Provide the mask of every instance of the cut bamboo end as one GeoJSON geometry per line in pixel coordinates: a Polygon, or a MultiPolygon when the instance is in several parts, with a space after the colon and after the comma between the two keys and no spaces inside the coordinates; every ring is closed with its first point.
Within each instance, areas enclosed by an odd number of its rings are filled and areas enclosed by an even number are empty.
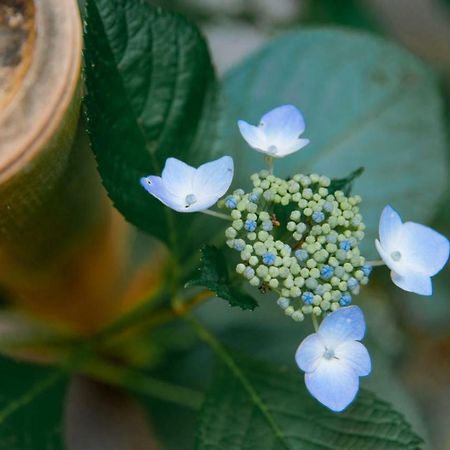
{"type": "Polygon", "coordinates": [[[29,164],[56,132],[76,95],[81,70],[82,34],[77,2],[72,0],[5,0],[0,10],[0,24],[7,38],[0,48],[2,67],[0,74],[0,183],[4,183],[29,164]]]}

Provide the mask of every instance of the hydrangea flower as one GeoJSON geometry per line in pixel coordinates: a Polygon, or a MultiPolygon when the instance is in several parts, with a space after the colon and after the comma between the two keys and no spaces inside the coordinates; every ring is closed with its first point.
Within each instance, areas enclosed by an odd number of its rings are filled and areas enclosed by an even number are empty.
{"type": "Polygon", "coordinates": [[[404,290],[422,295],[432,295],[431,277],[439,272],[447,262],[449,255],[449,242],[447,238],[430,228],[423,225],[411,222],[402,223],[400,216],[389,204],[384,209],[381,215],[379,226],[379,234],[380,240],[375,241],[376,247],[385,264],[390,268],[392,281],[399,287],[404,290]]]}
{"type": "Polygon", "coordinates": [[[271,110],[262,117],[258,126],[254,126],[242,120],[238,120],[238,126],[243,137],[251,147],[258,151],[266,154],[271,157],[282,158],[301,149],[309,143],[309,139],[303,139],[299,137],[305,130],[305,124],[304,119],[300,111],[294,105],[284,105],[271,110]]]}
{"type": "Polygon", "coordinates": [[[234,168],[233,159],[229,156],[225,156],[215,160],[204,164],[196,169],[175,158],[167,158],[161,177],[155,176],[149,176],[141,178],[141,184],[147,191],[167,206],[179,212],[196,212],[205,210],[213,205],[226,193],[230,186],[233,178],[234,168]]]}
{"type": "Polygon", "coordinates": [[[363,337],[365,332],[365,323],[363,314],[360,308],[355,305],[338,309],[326,317],[321,324],[317,332],[306,337],[300,345],[295,356],[297,364],[305,373],[305,383],[308,390],[317,400],[330,409],[337,412],[344,410],[354,400],[359,388],[359,377],[368,375],[371,371],[371,361],[367,350],[364,345],[359,342],[363,337]]]}

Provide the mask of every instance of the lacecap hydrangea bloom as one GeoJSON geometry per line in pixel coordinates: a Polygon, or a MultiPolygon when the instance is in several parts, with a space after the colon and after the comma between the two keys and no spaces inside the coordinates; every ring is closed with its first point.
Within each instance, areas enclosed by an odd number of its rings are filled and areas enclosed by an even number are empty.
{"type": "Polygon", "coordinates": [[[361,285],[367,284],[371,268],[360,253],[359,243],[364,236],[365,227],[358,206],[361,201],[360,196],[346,196],[343,192],[331,190],[329,178],[315,174],[308,175],[298,174],[286,180],[274,176],[265,170],[251,176],[254,188],[246,194],[243,190],[237,190],[218,205],[227,208],[233,221],[225,231],[227,245],[238,252],[241,261],[236,265],[236,271],[253,286],[265,291],[274,291],[278,296],[278,303],[287,315],[301,322],[307,314],[321,315],[352,303],[352,297],[359,292],[361,285]]]}
{"type": "Polygon", "coordinates": [[[354,399],[359,389],[359,377],[368,375],[371,371],[371,361],[367,349],[360,341],[365,335],[365,323],[363,313],[357,305],[343,308],[328,315],[322,322],[316,333],[309,335],[300,345],[295,356],[297,364],[305,373],[305,384],[310,393],[319,401],[333,411],[339,412],[346,408],[354,399]]]}
{"type": "Polygon", "coordinates": [[[375,242],[378,251],[385,264],[390,268],[392,281],[401,289],[423,295],[432,295],[431,277],[437,274],[445,265],[449,257],[449,242],[447,238],[430,228],[414,222],[407,222],[403,223],[399,215],[389,204],[384,209],[381,215],[379,226],[379,235],[380,239],[375,242]]]}
{"type": "Polygon", "coordinates": [[[294,105],[284,105],[276,108],[265,114],[261,119],[258,126],[254,126],[242,120],[238,121],[238,126],[243,137],[252,148],[271,157],[281,158],[291,154],[306,146],[310,142],[309,139],[299,138],[305,130],[305,121],[300,111],[294,105]]]}
{"type": "Polygon", "coordinates": [[[215,204],[228,190],[232,182],[234,171],[233,159],[228,156],[224,156],[216,160],[206,163],[196,169],[175,158],[167,158],[161,177],[153,175],[141,178],[141,184],[148,192],[170,208],[183,213],[203,211],[215,204]]]}

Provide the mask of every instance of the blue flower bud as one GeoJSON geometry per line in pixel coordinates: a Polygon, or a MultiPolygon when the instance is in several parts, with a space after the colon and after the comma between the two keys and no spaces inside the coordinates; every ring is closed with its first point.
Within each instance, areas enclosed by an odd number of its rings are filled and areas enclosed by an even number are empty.
{"type": "Polygon", "coordinates": [[[309,255],[307,251],[302,249],[295,251],[295,257],[300,261],[304,261],[308,259],[309,257],[309,255]]]}
{"type": "Polygon", "coordinates": [[[264,263],[264,264],[269,265],[273,265],[275,261],[275,256],[274,254],[270,252],[265,252],[267,253],[264,253],[262,258],[264,263]]]}
{"type": "Polygon", "coordinates": [[[283,309],[286,309],[290,304],[290,300],[286,298],[282,297],[281,297],[277,300],[277,304],[283,309]]]}
{"type": "Polygon", "coordinates": [[[255,220],[247,219],[244,225],[245,230],[249,232],[251,232],[255,231],[257,225],[255,220]]]}
{"type": "Polygon", "coordinates": [[[320,211],[315,211],[312,216],[313,221],[317,223],[320,223],[324,221],[325,217],[324,213],[320,211]]]}
{"type": "Polygon", "coordinates": [[[321,277],[326,280],[330,280],[333,275],[334,271],[333,267],[332,267],[328,265],[325,265],[321,268],[320,273],[321,277]]]}
{"type": "Polygon", "coordinates": [[[371,265],[367,264],[364,264],[361,269],[366,277],[367,277],[371,274],[373,267],[371,265]]]}
{"type": "Polygon", "coordinates": [[[341,297],[339,301],[340,305],[343,306],[347,306],[351,304],[352,300],[352,298],[350,294],[348,293],[344,293],[341,297]]]}
{"type": "Polygon", "coordinates": [[[255,272],[253,268],[251,267],[246,267],[246,268],[243,273],[244,277],[248,279],[252,279],[255,275],[255,272]]]}
{"type": "Polygon", "coordinates": [[[350,277],[347,281],[347,285],[349,289],[353,290],[357,288],[359,284],[358,282],[354,277],[350,277]]]}
{"type": "Polygon", "coordinates": [[[351,247],[351,242],[348,240],[344,240],[339,243],[339,248],[345,251],[349,251],[350,250],[352,246],[351,247]]]}
{"type": "Polygon", "coordinates": [[[302,296],[302,300],[303,300],[305,304],[310,305],[313,303],[314,296],[313,293],[309,292],[305,292],[302,296]]]}
{"type": "Polygon", "coordinates": [[[272,221],[270,220],[265,220],[262,224],[262,228],[263,230],[268,232],[272,231],[273,227],[272,221]]]}
{"type": "Polygon", "coordinates": [[[234,249],[238,251],[240,251],[244,250],[245,246],[246,245],[244,240],[242,239],[236,239],[234,242],[234,249]]]}
{"type": "Polygon", "coordinates": [[[259,194],[255,193],[251,193],[253,194],[250,194],[249,199],[251,202],[256,203],[258,202],[259,198],[259,194]]]}
{"type": "Polygon", "coordinates": [[[228,196],[225,200],[225,206],[230,209],[232,209],[236,208],[237,204],[237,199],[233,196],[228,196]]]}

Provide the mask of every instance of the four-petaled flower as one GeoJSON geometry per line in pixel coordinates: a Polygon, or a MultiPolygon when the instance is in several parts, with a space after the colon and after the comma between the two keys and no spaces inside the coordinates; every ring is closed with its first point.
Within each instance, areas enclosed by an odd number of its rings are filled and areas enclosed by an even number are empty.
{"type": "Polygon", "coordinates": [[[297,364],[305,373],[305,381],[307,389],[317,400],[333,411],[339,412],[346,408],[354,399],[359,389],[359,377],[368,375],[371,370],[371,362],[370,357],[364,345],[359,342],[363,337],[365,332],[365,322],[361,309],[356,306],[349,306],[337,310],[326,317],[321,324],[317,332],[308,336],[300,345],[295,356],[297,364]]]}
{"type": "Polygon", "coordinates": [[[431,277],[439,272],[447,262],[449,255],[449,242],[447,238],[430,228],[413,222],[407,222],[403,223],[398,213],[388,205],[384,209],[381,215],[379,226],[379,234],[380,240],[375,241],[376,247],[385,264],[390,268],[392,281],[401,289],[423,295],[432,295],[431,277]]]}
{"type": "Polygon", "coordinates": [[[258,151],[266,154],[271,157],[282,158],[301,149],[309,143],[309,139],[303,139],[299,137],[305,131],[305,121],[300,111],[294,105],[284,105],[274,109],[267,113],[262,117],[258,126],[254,126],[242,120],[237,121],[241,133],[244,138],[251,147],[258,151]]]}
{"type": "Polygon", "coordinates": [[[226,193],[230,186],[233,178],[234,167],[232,158],[228,156],[224,156],[216,160],[204,164],[197,168],[192,167],[177,159],[171,158],[167,158],[161,177],[155,176],[148,176],[140,179],[142,186],[151,194],[167,206],[179,212],[196,212],[206,210],[214,204],[226,193]]]}

